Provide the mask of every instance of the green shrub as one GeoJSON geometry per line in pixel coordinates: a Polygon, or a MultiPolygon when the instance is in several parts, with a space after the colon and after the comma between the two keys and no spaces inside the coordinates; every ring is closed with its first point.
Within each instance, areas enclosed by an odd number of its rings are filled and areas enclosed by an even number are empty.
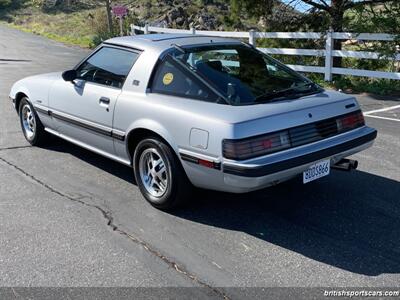
{"type": "Polygon", "coordinates": [[[8,6],[13,2],[10,0],[0,0],[0,8],[8,6]]]}
{"type": "Polygon", "coordinates": [[[339,90],[350,93],[360,93],[365,92],[378,95],[400,95],[400,80],[395,80],[383,79],[363,77],[349,76],[339,75],[333,75],[333,82],[324,82],[324,74],[308,73],[306,76],[315,82],[322,86],[339,90]]]}
{"type": "MultiPolygon", "coordinates": [[[[101,42],[114,36],[114,33],[110,32],[109,33],[108,26],[107,15],[105,10],[103,9],[97,9],[90,17],[90,21],[89,21],[93,34],[93,40],[90,46],[93,48],[94,47],[100,44],[101,42]]],[[[113,27],[115,28],[119,28],[115,22],[114,21],[113,27]]]]}

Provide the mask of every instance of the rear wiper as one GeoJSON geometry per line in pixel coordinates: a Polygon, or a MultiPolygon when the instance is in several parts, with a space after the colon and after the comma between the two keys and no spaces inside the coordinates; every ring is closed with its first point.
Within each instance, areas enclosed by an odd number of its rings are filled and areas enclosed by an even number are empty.
{"type": "Polygon", "coordinates": [[[283,90],[268,92],[263,94],[256,97],[255,102],[266,101],[291,95],[302,94],[308,92],[310,92],[311,88],[312,88],[316,87],[316,83],[310,82],[305,84],[298,86],[291,87],[283,90]],[[299,90],[299,89],[310,86],[310,89],[304,90],[299,90]]]}

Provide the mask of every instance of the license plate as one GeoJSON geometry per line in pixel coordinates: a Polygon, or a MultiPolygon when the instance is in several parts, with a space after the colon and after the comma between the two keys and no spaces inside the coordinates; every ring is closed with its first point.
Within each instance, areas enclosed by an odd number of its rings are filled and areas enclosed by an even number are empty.
{"type": "Polygon", "coordinates": [[[319,162],[312,165],[306,170],[303,173],[303,182],[304,184],[330,174],[330,160],[325,160],[319,162]]]}

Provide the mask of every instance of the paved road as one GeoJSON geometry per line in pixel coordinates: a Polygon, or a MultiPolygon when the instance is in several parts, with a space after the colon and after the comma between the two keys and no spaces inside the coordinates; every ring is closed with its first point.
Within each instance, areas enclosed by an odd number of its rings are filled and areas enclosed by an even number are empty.
{"type": "MultiPolygon", "coordinates": [[[[224,287],[267,287],[368,286],[373,287],[398,286],[400,279],[400,187],[399,122],[367,117],[367,122],[380,131],[375,147],[355,156],[360,162],[359,170],[349,173],[336,171],[330,176],[306,185],[294,180],[273,188],[245,195],[236,195],[200,191],[192,200],[192,205],[171,214],[158,211],[146,204],[133,182],[132,170],[126,167],[55,138],[44,148],[29,147],[20,131],[17,117],[6,97],[14,80],[33,74],[66,69],[85,55],[86,51],[69,47],[35,36],[0,26],[0,265],[0,286],[217,286],[214,296],[221,292],[233,297],[232,291],[224,287]]],[[[368,111],[399,104],[395,99],[378,99],[365,96],[359,98],[364,110],[368,111]]]]}

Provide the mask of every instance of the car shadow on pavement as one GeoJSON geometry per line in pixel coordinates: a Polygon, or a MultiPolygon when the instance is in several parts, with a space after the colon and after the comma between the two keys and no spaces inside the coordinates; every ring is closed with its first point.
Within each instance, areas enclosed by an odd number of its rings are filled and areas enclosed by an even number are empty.
{"type": "Polygon", "coordinates": [[[274,187],[251,193],[239,195],[201,191],[189,205],[173,214],[182,218],[220,228],[244,232],[257,238],[303,255],[311,259],[359,274],[374,276],[384,273],[400,273],[400,200],[400,182],[361,171],[354,171],[350,173],[334,170],[330,176],[305,185],[298,178],[274,187]]]}
{"type": "Polygon", "coordinates": [[[131,183],[136,184],[133,172],[130,167],[97,154],[62,139],[54,136],[50,136],[50,140],[48,141],[47,145],[43,147],[45,149],[64,153],[68,153],[102,170],[120,178],[131,183]]]}
{"type": "MultiPolygon", "coordinates": [[[[332,266],[363,275],[374,276],[385,273],[400,273],[400,192],[400,182],[391,179],[357,170],[351,172],[335,171],[329,176],[304,185],[300,177],[276,186],[246,194],[235,194],[198,190],[185,206],[169,213],[180,218],[219,228],[243,232],[269,243],[274,244],[312,259],[332,266]]],[[[46,149],[56,151],[67,152],[84,161],[111,174],[129,182],[134,182],[133,172],[130,168],[61,140],[57,139],[56,143],[51,143],[46,149]]]]}

